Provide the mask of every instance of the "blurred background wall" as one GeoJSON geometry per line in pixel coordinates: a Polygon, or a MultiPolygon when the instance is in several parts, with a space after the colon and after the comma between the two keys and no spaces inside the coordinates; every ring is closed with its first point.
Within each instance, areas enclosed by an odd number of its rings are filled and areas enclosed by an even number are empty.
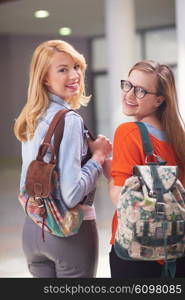
{"type": "MultiPolygon", "coordinates": [[[[1,125],[1,139],[0,156],[3,161],[17,161],[20,157],[20,146],[13,135],[12,129],[16,118],[26,100],[29,68],[30,60],[35,47],[43,41],[57,38],[66,40],[73,44],[79,51],[83,53],[87,61],[88,67],[86,83],[87,83],[87,94],[93,94],[90,106],[86,109],[81,110],[84,117],[89,126],[96,132],[100,132],[112,137],[112,133],[118,122],[110,123],[111,115],[116,108],[120,106],[119,98],[120,88],[119,84],[121,78],[126,75],[127,69],[120,68],[125,60],[129,68],[137,60],[146,58],[158,60],[167,63],[177,72],[177,60],[176,21],[175,0],[92,0],[32,0],[0,0],[0,71],[1,105],[0,115],[1,125]],[[109,64],[112,59],[122,77],[117,80],[117,73],[112,76],[118,81],[113,85],[117,92],[112,95],[111,90],[111,84],[107,84],[113,66],[109,64]],[[35,19],[34,12],[40,9],[47,10],[50,14],[47,18],[35,19]],[[134,32],[134,43],[130,51],[133,55],[131,60],[125,53],[125,49],[130,47],[129,42],[132,34],[131,27],[134,32]],[[61,36],[57,31],[62,27],[71,27],[71,36],[61,36]],[[121,20],[127,18],[130,23],[119,23],[125,27],[119,27],[118,12],[121,20]],[[132,11],[127,11],[129,2],[132,6],[132,11]],[[109,22],[113,32],[109,33],[109,22]],[[111,44],[113,55],[109,55],[111,44]],[[111,36],[117,37],[117,44],[111,36]],[[114,103],[111,110],[109,110],[110,103],[114,103]],[[115,15],[116,21],[110,18],[115,15]],[[119,48],[121,53],[117,56],[119,48]]],[[[119,122],[123,120],[123,116],[119,117],[119,122]]]]}
{"type": "MultiPolygon", "coordinates": [[[[15,250],[13,244],[17,249],[21,248],[20,236],[23,219],[23,214],[17,200],[21,160],[21,151],[20,144],[14,136],[13,131],[14,122],[25,102],[27,96],[28,76],[30,60],[35,47],[42,42],[49,39],[62,39],[68,41],[80,52],[85,56],[88,66],[86,77],[86,94],[92,94],[92,101],[87,107],[79,110],[89,128],[96,134],[104,134],[112,140],[114,132],[118,124],[128,119],[121,113],[120,96],[120,79],[126,78],[128,70],[135,62],[141,59],[153,59],[171,66],[175,74],[177,82],[181,112],[184,118],[185,88],[184,82],[185,56],[185,0],[179,0],[51,0],[0,0],[0,132],[1,141],[0,150],[0,231],[3,247],[1,251],[0,277],[5,276],[6,262],[3,267],[2,261],[10,261],[15,253],[22,254],[19,250],[15,250]],[[47,10],[49,15],[45,18],[35,18],[34,13],[38,10],[47,10]],[[59,29],[64,27],[71,31],[71,35],[59,35],[59,29]]],[[[111,226],[111,218],[114,210],[107,193],[107,187],[105,179],[101,177],[98,183],[96,199],[97,218],[102,234],[100,244],[106,264],[108,255],[111,226]]]]}

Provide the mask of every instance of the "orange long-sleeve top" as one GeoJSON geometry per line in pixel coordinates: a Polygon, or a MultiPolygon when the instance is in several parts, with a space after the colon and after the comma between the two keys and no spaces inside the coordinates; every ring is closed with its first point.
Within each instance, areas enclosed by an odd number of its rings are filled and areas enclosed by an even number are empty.
{"type": "MultiPolygon", "coordinates": [[[[113,146],[113,154],[111,172],[115,186],[123,186],[124,182],[128,177],[132,176],[132,170],[135,165],[144,165],[146,156],[144,153],[139,129],[137,125],[133,122],[128,122],[122,124],[116,129],[114,137],[113,146]]],[[[170,144],[166,141],[164,137],[164,133],[148,124],[149,135],[153,148],[154,153],[160,157],[167,162],[166,165],[176,165],[175,155],[170,144]]],[[[117,216],[116,211],[112,221],[112,235],[110,243],[114,245],[115,239],[115,235],[117,228],[117,216]]]]}

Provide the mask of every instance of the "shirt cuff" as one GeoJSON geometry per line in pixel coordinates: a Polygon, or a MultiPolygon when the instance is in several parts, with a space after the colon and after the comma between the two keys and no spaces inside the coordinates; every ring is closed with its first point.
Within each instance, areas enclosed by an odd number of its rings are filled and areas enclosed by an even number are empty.
{"type": "Polygon", "coordinates": [[[100,164],[96,161],[92,159],[91,159],[88,161],[89,162],[87,163],[91,165],[97,169],[99,174],[102,174],[103,170],[102,165],[100,164]]]}

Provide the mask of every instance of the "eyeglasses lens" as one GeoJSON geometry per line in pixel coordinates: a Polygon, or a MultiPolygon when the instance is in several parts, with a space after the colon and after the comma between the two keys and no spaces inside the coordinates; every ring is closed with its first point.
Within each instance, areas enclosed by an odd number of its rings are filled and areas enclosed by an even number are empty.
{"type": "MultiPolygon", "coordinates": [[[[122,82],[121,80],[121,87],[124,92],[128,92],[132,89],[133,85],[128,81],[123,80],[122,82]]],[[[134,87],[134,93],[136,97],[140,99],[144,97],[145,95],[145,90],[139,87],[134,87]]]]}
{"type": "Polygon", "coordinates": [[[145,96],[145,92],[144,89],[137,87],[136,87],[134,91],[136,97],[140,99],[144,97],[145,96]]]}

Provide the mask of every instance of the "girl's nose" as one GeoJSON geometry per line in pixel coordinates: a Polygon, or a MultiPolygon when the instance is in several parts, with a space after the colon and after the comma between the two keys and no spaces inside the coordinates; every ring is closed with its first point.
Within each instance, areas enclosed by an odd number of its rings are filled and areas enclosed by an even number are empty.
{"type": "Polygon", "coordinates": [[[135,96],[135,91],[133,85],[132,87],[127,93],[128,96],[135,96]]]}
{"type": "Polygon", "coordinates": [[[69,74],[70,78],[74,79],[73,78],[75,79],[78,78],[79,75],[78,74],[77,70],[75,70],[74,68],[70,70],[69,74]]]}

